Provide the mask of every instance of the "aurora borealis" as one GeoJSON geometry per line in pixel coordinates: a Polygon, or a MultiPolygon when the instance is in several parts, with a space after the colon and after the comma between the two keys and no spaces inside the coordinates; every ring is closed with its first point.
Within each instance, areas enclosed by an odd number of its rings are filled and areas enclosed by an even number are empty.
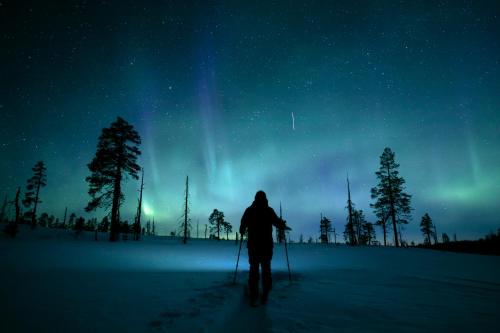
{"type": "MultiPolygon", "coordinates": [[[[500,29],[500,3],[493,1],[363,1],[307,2],[289,1],[243,5],[238,2],[138,1],[22,3],[7,0],[0,4],[1,47],[0,132],[0,199],[13,197],[18,186],[24,187],[36,160],[46,161],[48,186],[42,190],[39,210],[61,217],[65,208],[80,215],[102,217],[103,211],[87,214],[83,209],[89,200],[85,180],[101,129],[120,115],[136,127],[142,139],[140,164],[145,168],[144,213],[156,221],[160,234],[175,230],[181,216],[185,177],[189,174],[191,214],[194,235],[198,219],[201,233],[213,208],[224,211],[228,221],[236,226],[257,190],[263,189],[277,212],[282,201],[284,217],[293,229],[291,238],[318,236],[320,212],[332,219],[337,232],[341,236],[346,216],[346,174],[350,177],[353,202],[375,223],[371,209],[370,188],[376,184],[375,172],[384,147],[392,147],[412,198],[413,219],[404,232],[404,239],[422,241],[418,226],[421,216],[427,211],[441,232],[461,238],[476,238],[500,227],[497,209],[500,205],[500,29]]],[[[138,183],[129,179],[126,186],[122,218],[131,221],[136,208],[138,183]]]]}

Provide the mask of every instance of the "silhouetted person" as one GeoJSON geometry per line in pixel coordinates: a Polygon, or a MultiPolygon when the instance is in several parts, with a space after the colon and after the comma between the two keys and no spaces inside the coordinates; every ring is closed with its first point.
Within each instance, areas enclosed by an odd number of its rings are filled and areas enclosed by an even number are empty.
{"type": "Polygon", "coordinates": [[[246,209],[241,220],[240,233],[243,236],[248,230],[247,240],[247,244],[250,267],[249,278],[249,290],[251,303],[254,305],[258,297],[259,285],[259,264],[262,269],[262,296],[261,300],[264,305],[267,301],[268,295],[272,287],[271,267],[271,263],[273,252],[273,238],[272,233],[273,229],[273,225],[280,229],[291,230],[276,214],[272,208],[268,206],[268,202],[266,195],[263,191],[258,191],[255,196],[255,199],[251,206],[246,209]]]}

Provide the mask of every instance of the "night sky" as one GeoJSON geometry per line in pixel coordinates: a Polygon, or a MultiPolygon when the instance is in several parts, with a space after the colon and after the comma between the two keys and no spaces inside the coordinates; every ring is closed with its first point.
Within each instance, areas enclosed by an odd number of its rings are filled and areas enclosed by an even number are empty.
{"type": "MultiPolygon", "coordinates": [[[[500,7],[499,1],[356,1],[314,2],[284,1],[242,5],[239,0],[215,3],[182,1],[141,1],[136,4],[125,1],[37,1],[34,5],[13,1],[0,1],[0,115],[0,199],[14,197],[17,186],[24,187],[36,160],[46,161],[48,185],[42,191],[39,211],[62,217],[65,208],[85,217],[103,217],[103,210],[88,214],[83,210],[89,199],[85,180],[100,132],[120,115],[135,126],[142,138],[140,163],[145,169],[144,211],[146,219],[154,217],[160,233],[175,231],[181,218],[185,176],[190,175],[190,200],[194,235],[198,218],[201,233],[213,208],[221,209],[236,227],[257,190],[264,190],[276,212],[282,200],[284,217],[292,228],[291,238],[319,236],[320,212],[332,219],[339,235],[343,232],[346,216],[346,173],[351,179],[352,198],[357,208],[364,210],[369,221],[376,222],[371,209],[370,188],[376,185],[375,173],[384,147],[392,147],[412,198],[413,219],[402,235],[407,240],[423,241],[418,228],[421,216],[427,211],[436,224],[438,233],[457,234],[458,239],[479,237],[499,228],[500,186],[500,7]]],[[[139,183],[129,179],[125,188],[126,200],[121,212],[122,219],[134,220],[139,183]]]]}

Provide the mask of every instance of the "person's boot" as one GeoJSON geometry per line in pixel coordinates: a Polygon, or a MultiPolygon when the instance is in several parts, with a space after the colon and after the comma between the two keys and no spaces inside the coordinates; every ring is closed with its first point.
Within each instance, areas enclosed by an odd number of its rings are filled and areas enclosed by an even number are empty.
{"type": "Polygon", "coordinates": [[[261,297],[261,304],[265,305],[266,304],[267,304],[269,292],[268,290],[264,290],[261,297]]]}
{"type": "Polygon", "coordinates": [[[250,305],[253,306],[257,306],[259,293],[258,291],[258,287],[256,288],[252,286],[252,287],[249,288],[249,297],[250,305]]]}

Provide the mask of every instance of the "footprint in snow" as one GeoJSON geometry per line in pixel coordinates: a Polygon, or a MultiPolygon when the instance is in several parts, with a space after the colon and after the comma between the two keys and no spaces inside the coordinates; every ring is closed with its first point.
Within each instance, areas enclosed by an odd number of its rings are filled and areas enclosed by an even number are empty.
{"type": "Polygon", "coordinates": [[[165,318],[176,318],[182,316],[182,313],[177,311],[166,311],[162,313],[161,312],[161,316],[165,318]]]}

